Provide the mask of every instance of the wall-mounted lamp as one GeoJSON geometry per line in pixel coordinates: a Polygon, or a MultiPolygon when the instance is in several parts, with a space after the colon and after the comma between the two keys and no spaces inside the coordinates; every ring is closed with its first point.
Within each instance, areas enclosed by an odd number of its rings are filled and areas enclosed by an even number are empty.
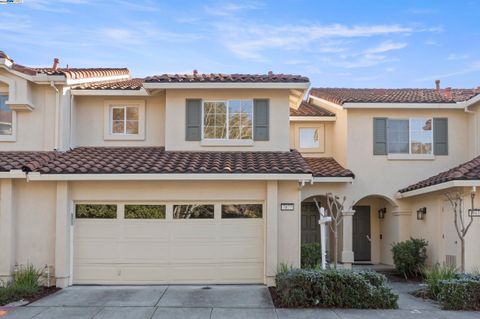
{"type": "Polygon", "coordinates": [[[424,220],[425,216],[427,212],[427,208],[425,207],[423,207],[417,210],[417,220],[424,220]]]}
{"type": "Polygon", "coordinates": [[[380,219],[384,219],[385,217],[386,212],[386,208],[382,208],[378,210],[378,218],[380,219]]]}

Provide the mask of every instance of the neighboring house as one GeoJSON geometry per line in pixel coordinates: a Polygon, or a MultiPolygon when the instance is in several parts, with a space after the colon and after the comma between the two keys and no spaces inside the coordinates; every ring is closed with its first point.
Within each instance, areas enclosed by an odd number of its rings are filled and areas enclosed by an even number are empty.
{"type": "MultiPolygon", "coordinates": [[[[315,196],[324,205],[324,194],[331,192],[355,204],[355,215],[346,213],[340,241],[341,259],[347,266],[356,261],[391,264],[390,244],[410,236],[427,238],[431,243],[429,248],[430,262],[453,262],[457,252],[448,250],[454,240],[448,207],[441,213],[442,187],[473,186],[476,182],[456,184],[461,171],[469,181],[480,177],[461,168],[419,184],[415,183],[467,161],[478,154],[476,102],[480,92],[473,90],[387,90],[313,89],[304,101],[310,84],[308,78],[295,75],[206,74],[162,75],[132,80],[128,69],[60,68],[57,59],[51,68],[33,68],[17,64],[0,51],[0,252],[0,277],[8,278],[17,264],[32,263],[38,267],[50,266],[60,287],[76,284],[193,283],[272,283],[280,263],[300,266],[300,243],[318,241],[317,212],[312,202],[315,196]],[[415,210],[427,206],[426,219],[417,222],[415,210]],[[379,220],[376,211],[386,207],[385,219],[379,220]]],[[[471,245],[480,238],[478,222],[468,237],[468,265],[480,264],[478,254],[471,245]]]]}

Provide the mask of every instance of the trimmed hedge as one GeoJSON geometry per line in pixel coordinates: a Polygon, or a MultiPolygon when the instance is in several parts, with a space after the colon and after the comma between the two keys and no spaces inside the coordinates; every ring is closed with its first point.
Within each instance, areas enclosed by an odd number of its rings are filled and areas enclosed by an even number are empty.
{"type": "Polygon", "coordinates": [[[321,264],[321,248],[319,243],[309,243],[305,244],[301,244],[301,268],[308,269],[316,268],[317,267],[321,264]]]}
{"type": "Polygon", "coordinates": [[[294,269],[289,271],[277,274],[276,279],[276,291],[281,304],[285,307],[329,307],[346,308],[369,309],[394,309],[398,307],[397,303],[398,297],[386,284],[386,279],[383,275],[373,272],[359,272],[347,270],[312,270],[294,269]]]}
{"type": "Polygon", "coordinates": [[[476,275],[462,274],[456,274],[455,279],[439,281],[439,292],[437,296],[444,309],[449,310],[480,310],[480,276],[476,275]]]}

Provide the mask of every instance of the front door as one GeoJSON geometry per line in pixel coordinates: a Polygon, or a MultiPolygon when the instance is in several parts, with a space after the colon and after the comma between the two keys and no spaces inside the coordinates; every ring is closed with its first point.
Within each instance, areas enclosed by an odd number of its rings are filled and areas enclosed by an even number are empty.
{"type": "Polygon", "coordinates": [[[370,206],[354,206],[355,213],[353,216],[353,245],[354,257],[355,261],[371,261],[371,251],[370,212],[370,206]]]}
{"type": "Polygon", "coordinates": [[[320,243],[320,225],[318,224],[319,214],[318,210],[315,203],[309,202],[305,202],[301,204],[301,244],[312,243],[320,243]]]}

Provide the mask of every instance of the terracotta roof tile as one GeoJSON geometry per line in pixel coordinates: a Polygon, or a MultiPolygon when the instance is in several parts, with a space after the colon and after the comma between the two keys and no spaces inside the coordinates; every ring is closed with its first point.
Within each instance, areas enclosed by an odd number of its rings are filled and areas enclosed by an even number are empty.
{"type": "Polygon", "coordinates": [[[469,100],[480,93],[480,88],[472,89],[410,89],[364,89],[342,88],[312,88],[310,95],[341,105],[345,103],[451,103],[469,100]]]}
{"type": "Polygon", "coordinates": [[[296,109],[290,108],[290,116],[318,116],[322,117],[329,116],[333,117],[336,115],[335,114],[319,106],[309,103],[303,100],[298,109],[296,109]]]}
{"type": "Polygon", "coordinates": [[[480,156],[470,161],[443,172],[431,177],[409,186],[398,191],[402,193],[414,190],[447,182],[457,180],[480,180],[480,156]]]}
{"type": "Polygon", "coordinates": [[[143,79],[130,79],[128,80],[112,81],[96,82],[83,84],[78,86],[72,87],[72,89],[79,90],[140,90],[143,86],[143,79]]]}
{"type": "Polygon", "coordinates": [[[142,173],[146,174],[153,173],[162,174],[171,173],[175,174],[190,173],[194,174],[201,173],[209,174],[213,173],[252,174],[310,174],[310,169],[298,151],[282,152],[199,152],[177,151],[165,151],[163,147],[80,147],[62,154],[45,165],[34,170],[44,174],[135,174],[142,173]]]}
{"type": "Polygon", "coordinates": [[[213,83],[235,83],[239,82],[252,83],[291,83],[302,82],[309,83],[309,78],[300,75],[280,74],[206,74],[202,74],[194,73],[192,74],[167,74],[152,76],[145,78],[145,83],[196,83],[200,82],[213,83]]]}
{"type": "Polygon", "coordinates": [[[355,176],[352,171],[348,170],[343,167],[337,162],[332,158],[310,158],[306,157],[305,160],[308,164],[311,170],[314,177],[350,177],[354,178],[355,176]]]}
{"type": "Polygon", "coordinates": [[[35,152],[13,151],[0,151],[0,172],[7,172],[11,170],[20,170],[24,169],[32,171],[39,168],[56,157],[58,153],[54,152],[35,152]]]}

